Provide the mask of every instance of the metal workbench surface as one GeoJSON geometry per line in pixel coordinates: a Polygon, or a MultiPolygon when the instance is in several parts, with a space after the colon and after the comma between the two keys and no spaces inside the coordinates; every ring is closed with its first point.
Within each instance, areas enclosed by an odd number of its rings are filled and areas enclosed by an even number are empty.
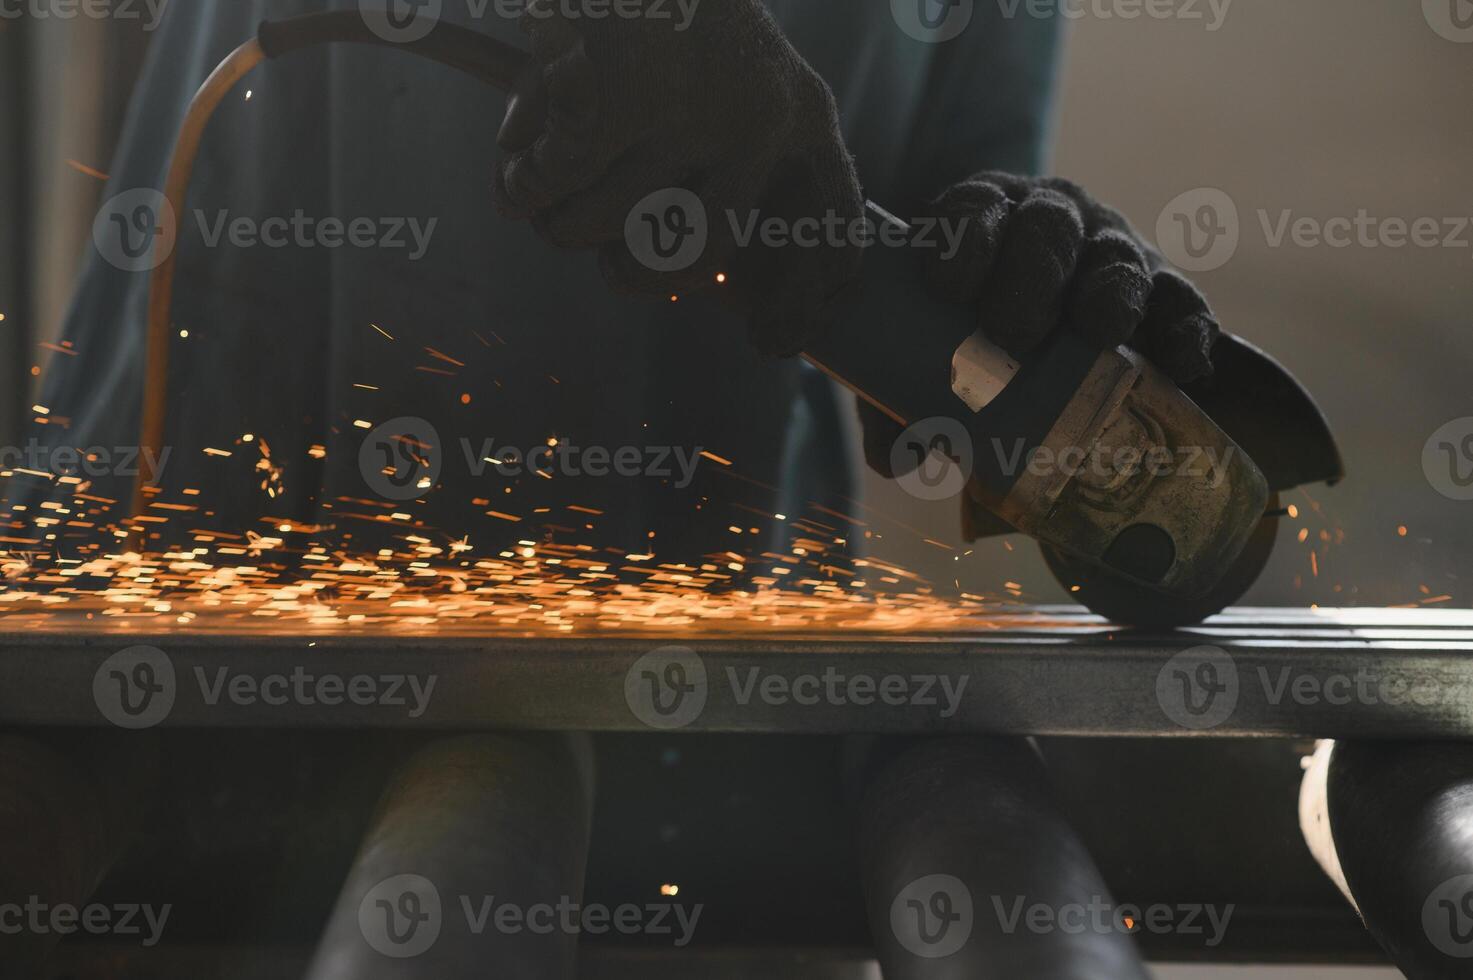
{"type": "Polygon", "coordinates": [[[1040,607],[998,618],[994,628],[963,636],[832,634],[820,636],[700,635],[519,637],[318,636],[113,633],[93,627],[6,634],[0,617],[0,724],[151,727],[456,728],[782,732],[969,732],[1112,736],[1465,737],[1473,734],[1473,611],[1446,609],[1233,609],[1190,631],[1158,635],[1123,631],[1070,607],[1040,607]]]}

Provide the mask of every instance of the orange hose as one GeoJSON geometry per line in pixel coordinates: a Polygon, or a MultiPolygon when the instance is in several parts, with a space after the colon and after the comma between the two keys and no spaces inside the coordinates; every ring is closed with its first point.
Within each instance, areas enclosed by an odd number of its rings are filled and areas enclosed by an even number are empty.
{"type": "MultiPolygon", "coordinates": [[[[177,234],[160,240],[156,248],[169,248],[168,254],[153,269],[150,277],[145,366],[140,423],[140,454],[143,464],[133,485],[132,512],[135,519],[147,508],[147,489],[155,487],[162,474],[155,468],[161,460],[166,427],[170,333],[177,234]]],[[[258,41],[254,39],[240,46],[212,72],[188,106],[171,158],[164,193],[173,215],[176,233],[185,208],[187,192],[201,140],[212,115],[237,82],[267,58],[258,41]]],[[[135,528],[136,542],[142,546],[143,527],[135,528]]]]}

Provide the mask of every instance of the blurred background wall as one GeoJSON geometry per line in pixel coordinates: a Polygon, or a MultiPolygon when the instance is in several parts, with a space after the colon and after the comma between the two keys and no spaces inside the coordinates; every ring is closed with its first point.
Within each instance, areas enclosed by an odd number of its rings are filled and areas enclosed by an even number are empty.
{"type": "Polygon", "coordinates": [[[106,169],[123,123],[128,97],[150,37],[141,20],[76,16],[68,19],[23,17],[0,19],[0,165],[0,315],[0,370],[4,371],[0,409],[0,438],[13,445],[24,411],[29,409],[33,368],[43,368],[50,354],[44,344],[55,344],[101,197],[106,169]]]}

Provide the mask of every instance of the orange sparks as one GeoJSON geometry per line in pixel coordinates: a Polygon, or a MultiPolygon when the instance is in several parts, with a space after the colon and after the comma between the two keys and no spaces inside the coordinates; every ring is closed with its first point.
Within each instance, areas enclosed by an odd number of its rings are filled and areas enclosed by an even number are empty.
{"type": "Polygon", "coordinates": [[[454,358],[432,347],[427,347],[424,348],[431,356],[435,358],[459,367],[466,367],[465,363],[454,358]]]}
{"type": "Polygon", "coordinates": [[[66,164],[76,171],[85,175],[102,181],[106,181],[110,179],[109,175],[103,172],[72,159],[66,159],[66,164]]]}

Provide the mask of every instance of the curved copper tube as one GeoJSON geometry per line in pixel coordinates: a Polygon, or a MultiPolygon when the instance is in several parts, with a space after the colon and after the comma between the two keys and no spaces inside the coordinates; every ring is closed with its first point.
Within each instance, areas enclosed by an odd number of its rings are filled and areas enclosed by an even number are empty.
{"type": "MultiPolygon", "coordinates": [[[[177,244],[173,235],[156,243],[156,248],[168,248],[168,254],[153,268],[150,279],[144,381],[142,395],[139,443],[143,464],[135,480],[131,511],[135,518],[144,512],[148,488],[155,486],[161,474],[157,470],[163,446],[167,410],[169,342],[177,244]]],[[[202,138],[211,116],[237,82],[267,58],[258,40],[254,38],[236,49],[212,72],[190,103],[172,154],[164,192],[176,224],[185,207],[187,191],[202,138]]],[[[144,531],[139,527],[137,541],[141,548],[144,531]]]]}

